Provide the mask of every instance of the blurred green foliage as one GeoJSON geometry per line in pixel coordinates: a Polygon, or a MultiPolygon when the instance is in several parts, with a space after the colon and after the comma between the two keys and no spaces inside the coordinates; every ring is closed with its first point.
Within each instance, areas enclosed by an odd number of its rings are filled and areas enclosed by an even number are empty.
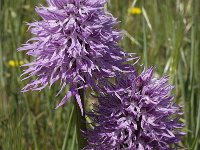
{"type": "MultiPolygon", "coordinates": [[[[183,140],[183,145],[190,150],[200,150],[200,141],[199,137],[200,133],[200,63],[200,26],[199,22],[200,18],[200,0],[157,0],[110,0],[106,7],[120,22],[118,27],[125,35],[123,40],[120,44],[123,49],[129,52],[134,52],[141,57],[140,64],[146,67],[153,66],[156,68],[155,76],[161,76],[164,74],[170,75],[170,80],[175,86],[174,93],[176,102],[183,105],[184,114],[181,119],[186,125],[183,131],[187,133],[183,140]],[[141,9],[141,14],[131,14],[128,10],[135,6],[141,9]]],[[[59,149],[73,150],[77,149],[76,142],[76,131],[72,112],[74,107],[70,101],[64,107],[57,110],[53,109],[62,97],[55,97],[58,90],[58,86],[43,91],[39,93],[35,92],[23,94],[19,91],[25,84],[25,82],[21,82],[19,77],[23,70],[19,67],[11,67],[8,62],[11,60],[28,62],[32,60],[23,53],[18,53],[16,49],[31,36],[27,29],[25,22],[29,22],[39,19],[33,8],[40,3],[44,3],[44,1],[32,0],[1,0],[0,3],[0,149],[5,150],[54,150],[59,149]]],[[[138,69],[142,67],[137,65],[138,69]]]]}

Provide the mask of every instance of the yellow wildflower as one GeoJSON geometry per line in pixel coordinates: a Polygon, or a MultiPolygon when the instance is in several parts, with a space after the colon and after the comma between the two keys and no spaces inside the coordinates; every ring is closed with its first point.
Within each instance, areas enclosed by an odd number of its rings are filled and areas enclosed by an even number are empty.
{"type": "Polygon", "coordinates": [[[9,66],[14,67],[16,66],[16,64],[14,60],[10,60],[8,63],[9,66]]]}
{"type": "Polygon", "coordinates": [[[137,15],[141,14],[141,9],[138,7],[133,7],[128,10],[130,14],[137,15]]]}
{"type": "Polygon", "coordinates": [[[8,65],[11,67],[17,67],[24,64],[24,62],[23,61],[9,60],[8,65]]]}

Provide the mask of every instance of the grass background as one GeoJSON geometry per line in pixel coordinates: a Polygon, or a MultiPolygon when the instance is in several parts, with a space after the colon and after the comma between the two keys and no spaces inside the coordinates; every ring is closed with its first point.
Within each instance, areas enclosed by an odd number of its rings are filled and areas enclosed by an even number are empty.
{"type": "MultiPolygon", "coordinates": [[[[183,131],[187,133],[182,144],[189,150],[200,150],[200,141],[199,137],[200,133],[200,67],[200,26],[199,22],[200,18],[200,0],[133,0],[110,0],[107,7],[120,22],[118,28],[124,32],[125,36],[123,40],[120,44],[124,50],[137,53],[141,58],[140,64],[144,63],[144,66],[152,66],[156,67],[155,75],[160,76],[166,74],[170,75],[170,82],[175,85],[174,93],[176,97],[175,101],[183,106],[184,115],[181,119],[186,125],[183,131]],[[134,5],[142,10],[141,15],[133,15],[128,13],[128,9],[134,5]]],[[[31,60],[23,53],[19,53],[15,50],[31,36],[27,29],[25,22],[30,22],[35,19],[39,19],[33,8],[40,3],[44,3],[44,0],[0,0],[0,149],[5,150],[66,150],[76,150],[76,131],[72,112],[73,106],[70,101],[62,108],[57,110],[53,109],[62,97],[55,97],[58,87],[54,87],[51,89],[47,89],[39,93],[35,92],[23,94],[19,91],[25,84],[25,82],[21,82],[19,77],[22,72],[21,67],[13,67],[9,66],[9,60],[20,60],[27,62],[31,60]]]]}

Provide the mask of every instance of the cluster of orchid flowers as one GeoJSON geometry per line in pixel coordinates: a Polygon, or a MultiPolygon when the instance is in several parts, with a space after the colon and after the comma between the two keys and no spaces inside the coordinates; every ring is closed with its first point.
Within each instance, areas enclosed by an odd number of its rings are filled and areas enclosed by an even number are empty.
{"type": "Polygon", "coordinates": [[[174,86],[168,85],[168,77],[166,76],[160,79],[152,78],[154,68],[145,70],[139,75],[133,64],[127,62],[132,61],[137,62],[138,58],[132,56],[135,55],[125,52],[119,48],[118,43],[122,39],[122,34],[113,27],[119,22],[103,8],[107,0],[47,0],[48,6],[41,6],[36,8],[36,11],[43,19],[32,23],[28,23],[30,31],[35,36],[30,39],[18,49],[19,51],[26,50],[28,55],[33,57],[34,61],[23,66],[28,67],[22,75],[26,79],[33,76],[37,77],[22,89],[23,92],[36,90],[40,91],[47,86],[51,86],[56,82],[60,82],[61,87],[58,93],[59,95],[67,85],[71,87],[57,107],[62,106],[71,96],[75,97],[82,113],[85,113],[84,105],[81,100],[80,89],[90,88],[98,94],[94,96],[98,101],[86,115],[91,118],[93,127],[87,129],[84,133],[87,143],[84,149],[93,150],[147,150],[160,149],[165,150],[177,148],[183,134],[179,129],[184,125],[179,122],[178,116],[182,114],[180,107],[173,102],[173,96],[169,95],[174,86]],[[115,80],[115,82],[111,82],[110,79],[115,80]]]}

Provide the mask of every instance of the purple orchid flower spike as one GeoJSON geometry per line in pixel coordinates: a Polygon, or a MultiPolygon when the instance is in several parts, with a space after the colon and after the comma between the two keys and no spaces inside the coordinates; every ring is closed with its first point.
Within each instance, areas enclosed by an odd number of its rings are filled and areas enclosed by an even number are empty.
{"type": "Polygon", "coordinates": [[[109,77],[115,77],[117,72],[125,72],[129,71],[129,65],[124,64],[131,59],[133,59],[132,54],[128,54],[122,51],[118,46],[118,42],[122,37],[121,33],[117,31],[113,28],[117,23],[116,19],[109,13],[104,10],[104,5],[108,0],[47,0],[48,6],[41,6],[36,8],[36,12],[42,17],[42,20],[31,23],[28,23],[30,31],[35,36],[27,41],[28,42],[18,49],[19,51],[28,50],[27,54],[33,57],[34,61],[23,66],[29,67],[22,75],[22,76],[26,75],[24,79],[34,76],[37,78],[25,86],[22,90],[24,92],[35,90],[42,90],[48,85],[52,86],[56,81],[60,81],[61,87],[59,94],[68,84],[70,87],[69,91],[58,106],[62,106],[71,96],[75,96],[82,111],[83,111],[78,89],[81,89],[89,87],[96,88],[96,80],[109,77]]]}
{"type": "Polygon", "coordinates": [[[94,111],[87,114],[94,123],[93,128],[88,130],[85,134],[88,140],[88,145],[84,148],[87,150],[158,150],[169,150],[177,148],[183,134],[183,133],[178,130],[183,127],[183,124],[179,122],[178,116],[182,115],[181,108],[173,103],[173,96],[169,95],[174,86],[167,85],[168,79],[166,76],[160,79],[152,78],[153,68],[151,68],[146,71],[144,71],[139,75],[135,72],[130,73],[117,78],[117,83],[115,84],[105,85],[104,90],[98,98],[98,104],[94,104],[94,111]]]}

